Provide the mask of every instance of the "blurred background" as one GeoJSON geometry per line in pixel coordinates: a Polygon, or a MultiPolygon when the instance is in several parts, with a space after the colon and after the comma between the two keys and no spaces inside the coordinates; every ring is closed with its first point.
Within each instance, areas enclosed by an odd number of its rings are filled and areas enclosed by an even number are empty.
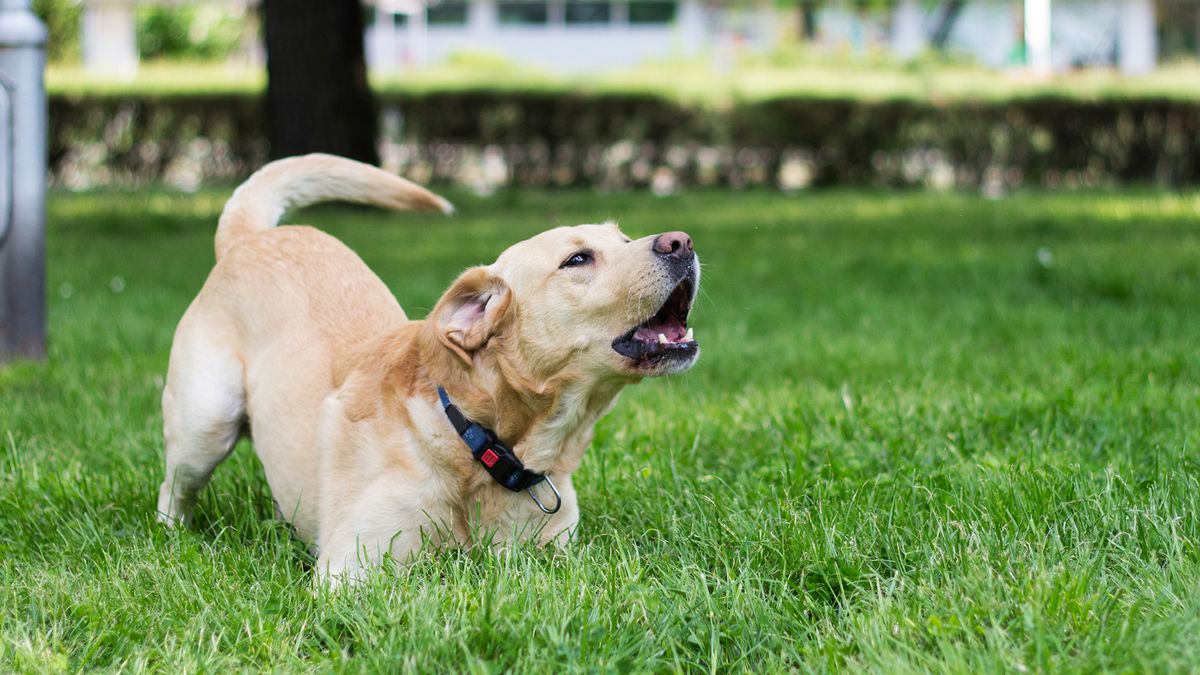
{"type": "Polygon", "coordinates": [[[786,191],[831,184],[977,189],[992,197],[1024,185],[1052,188],[1142,183],[1181,187],[1200,180],[1200,3],[1190,0],[900,0],[758,1],[656,0],[344,0],[338,1],[36,0],[35,9],[49,26],[50,166],[52,184],[73,189],[162,182],[185,190],[238,180],[270,158],[320,149],[372,161],[422,182],[460,185],[484,195],[506,186],[591,186],[604,190],[648,189],[661,196],[694,187],[766,186],[786,191]]]}

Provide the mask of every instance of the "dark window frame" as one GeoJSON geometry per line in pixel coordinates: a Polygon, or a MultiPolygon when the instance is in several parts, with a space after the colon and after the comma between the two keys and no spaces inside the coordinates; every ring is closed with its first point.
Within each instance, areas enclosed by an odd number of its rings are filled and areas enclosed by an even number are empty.
{"type": "Polygon", "coordinates": [[[674,25],[677,21],[680,3],[676,0],[629,0],[627,8],[627,24],[632,27],[658,27],[674,25]],[[664,19],[645,16],[638,18],[637,6],[648,11],[652,6],[661,9],[669,9],[669,15],[664,19]]]}
{"type": "Polygon", "coordinates": [[[504,28],[538,26],[548,26],[550,22],[550,2],[546,0],[501,0],[497,5],[497,20],[499,27],[504,28]],[[541,19],[532,21],[522,20],[520,16],[520,8],[537,8],[541,8],[541,19]],[[510,19],[506,21],[506,10],[517,10],[516,16],[510,14],[510,19]],[[510,20],[514,18],[518,20],[510,20]]]}
{"type": "Polygon", "coordinates": [[[470,18],[470,3],[465,0],[445,0],[426,8],[426,24],[431,28],[454,27],[462,27],[468,25],[470,18]],[[452,15],[443,14],[448,10],[454,10],[452,15]]]}
{"type": "Polygon", "coordinates": [[[584,27],[612,26],[615,22],[614,2],[610,0],[566,0],[564,7],[563,20],[565,25],[573,28],[584,27]],[[595,9],[604,8],[603,18],[599,20],[589,20],[586,16],[584,20],[572,19],[572,7],[578,9],[588,5],[595,9]]]}

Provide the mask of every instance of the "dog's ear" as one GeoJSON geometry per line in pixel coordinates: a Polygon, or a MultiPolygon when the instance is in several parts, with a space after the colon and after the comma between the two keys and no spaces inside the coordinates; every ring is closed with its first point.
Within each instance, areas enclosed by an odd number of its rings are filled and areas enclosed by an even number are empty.
{"type": "Polygon", "coordinates": [[[486,346],[491,339],[501,331],[510,314],[511,292],[506,283],[485,267],[476,267],[466,271],[455,281],[438,302],[431,315],[439,339],[470,366],[475,353],[486,346]]]}

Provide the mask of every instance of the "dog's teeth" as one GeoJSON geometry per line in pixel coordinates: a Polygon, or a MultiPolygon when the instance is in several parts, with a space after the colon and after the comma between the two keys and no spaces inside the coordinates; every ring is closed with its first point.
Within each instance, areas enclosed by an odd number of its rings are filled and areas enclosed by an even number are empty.
{"type": "Polygon", "coordinates": [[[694,340],[693,333],[693,329],[688,327],[683,341],[690,342],[694,340]]]}
{"type": "Polygon", "coordinates": [[[658,337],[658,343],[663,345],[668,344],[668,340],[664,334],[659,332],[658,337]]]}

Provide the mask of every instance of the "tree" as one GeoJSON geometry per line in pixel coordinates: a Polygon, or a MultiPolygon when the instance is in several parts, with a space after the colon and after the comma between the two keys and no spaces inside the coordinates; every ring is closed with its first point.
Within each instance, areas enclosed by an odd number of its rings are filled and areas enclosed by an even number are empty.
{"type": "Polygon", "coordinates": [[[939,18],[930,40],[933,48],[939,51],[944,50],[955,23],[965,5],[965,0],[946,0],[942,4],[939,18]]]}
{"type": "Polygon", "coordinates": [[[80,38],[80,31],[83,9],[81,4],[73,0],[33,0],[33,10],[47,26],[49,35],[47,46],[47,60],[52,63],[72,63],[78,61],[81,49],[80,38]]]}
{"type": "Polygon", "coordinates": [[[817,17],[817,0],[801,0],[799,3],[800,36],[806,41],[812,42],[816,37],[817,17]]]}
{"type": "Polygon", "coordinates": [[[275,158],[315,152],[328,152],[375,164],[379,162],[376,145],[377,121],[375,103],[368,83],[364,52],[364,15],[360,0],[262,0],[262,7],[267,58],[268,87],[266,107],[271,156],[275,158]]]}

